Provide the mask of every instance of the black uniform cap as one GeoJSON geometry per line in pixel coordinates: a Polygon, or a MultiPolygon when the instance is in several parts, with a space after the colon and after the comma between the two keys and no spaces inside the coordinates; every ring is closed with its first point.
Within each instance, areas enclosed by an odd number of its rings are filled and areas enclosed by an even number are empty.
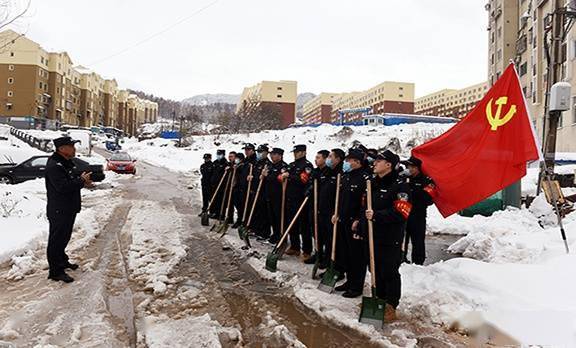
{"type": "Polygon", "coordinates": [[[398,155],[395,154],[389,150],[387,150],[377,156],[376,159],[379,160],[385,160],[389,162],[394,166],[395,166],[399,163],[400,159],[398,155]]]}
{"type": "Polygon", "coordinates": [[[422,161],[419,159],[413,156],[412,155],[409,159],[401,162],[402,164],[415,166],[419,168],[421,168],[422,164],[422,161]]]}
{"type": "Polygon", "coordinates": [[[267,152],[269,151],[269,147],[265,144],[261,144],[263,145],[259,145],[257,149],[257,152],[267,152]]]}
{"type": "Polygon", "coordinates": [[[217,155],[225,155],[225,150],[221,149],[217,150],[217,155]]]}
{"type": "Polygon", "coordinates": [[[203,156],[203,159],[211,159],[212,157],[213,156],[209,153],[205,153],[203,156]]]}
{"type": "Polygon", "coordinates": [[[319,153],[318,154],[322,155],[325,159],[326,158],[329,156],[330,152],[327,150],[321,150],[317,152],[319,153]]]}
{"type": "Polygon", "coordinates": [[[245,155],[242,153],[236,153],[236,158],[240,158],[238,159],[243,160],[245,159],[245,155]]]}
{"type": "Polygon", "coordinates": [[[62,136],[64,137],[57,138],[53,140],[53,142],[56,148],[59,148],[60,146],[69,145],[73,145],[76,143],[81,142],[78,140],[73,140],[71,137],[67,136],[62,136]]]}
{"type": "Polygon", "coordinates": [[[255,145],[251,143],[245,143],[243,148],[241,149],[250,149],[255,150],[255,145]]]}
{"type": "Polygon", "coordinates": [[[271,154],[277,154],[282,155],[284,154],[284,150],[280,148],[273,148],[271,152],[271,154]]]}
{"type": "Polygon", "coordinates": [[[292,152],[305,151],[306,151],[307,148],[305,144],[299,144],[294,146],[292,152]]]}
{"type": "Polygon", "coordinates": [[[365,154],[362,150],[354,148],[350,148],[348,154],[346,157],[346,159],[356,159],[360,161],[364,160],[364,156],[365,154]]]}

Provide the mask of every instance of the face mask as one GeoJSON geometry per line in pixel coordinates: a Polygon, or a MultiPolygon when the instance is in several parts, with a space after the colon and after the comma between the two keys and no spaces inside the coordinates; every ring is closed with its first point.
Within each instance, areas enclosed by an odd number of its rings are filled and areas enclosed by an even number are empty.
{"type": "Polygon", "coordinates": [[[368,163],[372,164],[374,162],[374,158],[370,157],[367,157],[367,159],[368,163]]]}
{"type": "Polygon", "coordinates": [[[409,168],[405,168],[398,174],[401,176],[407,177],[411,176],[411,174],[409,170],[407,169],[409,168]]]}
{"type": "Polygon", "coordinates": [[[224,156],[219,154],[218,156],[217,154],[217,159],[220,160],[224,158],[224,156]]]}
{"type": "Polygon", "coordinates": [[[240,162],[240,159],[235,159],[234,163],[237,164],[241,163],[240,162]]]}
{"type": "Polygon", "coordinates": [[[333,166],[333,162],[331,158],[328,158],[326,161],[326,166],[328,166],[330,168],[334,167],[333,166]]]}
{"type": "Polygon", "coordinates": [[[257,160],[261,160],[263,158],[262,153],[256,153],[256,158],[257,160]]]}
{"type": "Polygon", "coordinates": [[[352,169],[352,167],[350,163],[346,161],[343,164],[343,172],[345,172],[346,173],[351,171],[352,169]]]}

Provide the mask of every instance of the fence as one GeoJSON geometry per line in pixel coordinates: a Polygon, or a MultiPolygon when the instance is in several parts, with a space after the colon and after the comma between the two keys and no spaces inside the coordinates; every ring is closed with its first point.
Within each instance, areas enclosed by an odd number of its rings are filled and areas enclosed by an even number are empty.
{"type": "Polygon", "coordinates": [[[51,139],[40,139],[29,134],[21,130],[11,127],[10,132],[11,135],[14,136],[20,140],[37,149],[46,152],[53,152],[53,144],[51,139]]]}

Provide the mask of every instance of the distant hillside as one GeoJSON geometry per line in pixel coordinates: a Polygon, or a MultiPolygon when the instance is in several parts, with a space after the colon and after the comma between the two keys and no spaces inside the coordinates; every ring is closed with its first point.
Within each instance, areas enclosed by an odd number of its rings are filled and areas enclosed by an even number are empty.
{"type": "Polygon", "coordinates": [[[208,105],[220,103],[221,104],[235,104],[239,101],[240,95],[230,94],[201,94],[203,95],[198,95],[182,100],[182,103],[193,105],[203,106],[208,105]]]}

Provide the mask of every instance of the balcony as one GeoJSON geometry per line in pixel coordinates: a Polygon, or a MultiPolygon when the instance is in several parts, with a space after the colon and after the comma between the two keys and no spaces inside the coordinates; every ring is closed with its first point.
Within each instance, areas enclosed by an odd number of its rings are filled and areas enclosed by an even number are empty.
{"type": "Polygon", "coordinates": [[[527,35],[522,35],[521,37],[517,39],[516,44],[516,52],[518,55],[522,54],[527,51],[528,45],[527,35]]]}

